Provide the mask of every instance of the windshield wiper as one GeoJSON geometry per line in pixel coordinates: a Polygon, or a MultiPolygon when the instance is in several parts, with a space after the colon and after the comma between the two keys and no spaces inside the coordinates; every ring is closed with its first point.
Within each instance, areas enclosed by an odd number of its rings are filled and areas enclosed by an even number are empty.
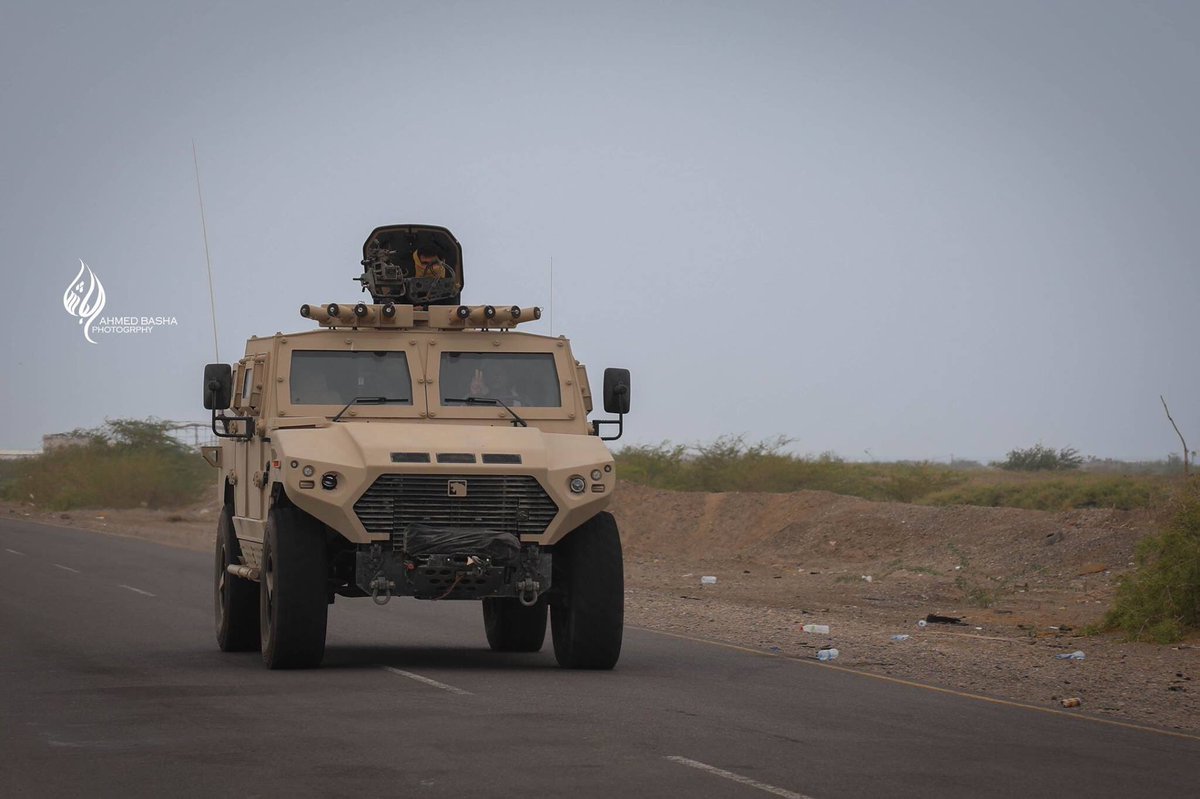
{"type": "Polygon", "coordinates": [[[379,396],[357,396],[345,405],[332,419],[333,422],[339,421],[343,414],[347,412],[352,405],[359,404],[380,404],[409,402],[410,398],[391,398],[379,396]]]}
{"type": "Polygon", "coordinates": [[[497,398],[485,397],[467,397],[465,398],[445,398],[442,402],[449,403],[480,404],[493,405],[497,405],[503,408],[514,418],[514,426],[528,427],[527,422],[523,419],[507,404],[497,398]]]}

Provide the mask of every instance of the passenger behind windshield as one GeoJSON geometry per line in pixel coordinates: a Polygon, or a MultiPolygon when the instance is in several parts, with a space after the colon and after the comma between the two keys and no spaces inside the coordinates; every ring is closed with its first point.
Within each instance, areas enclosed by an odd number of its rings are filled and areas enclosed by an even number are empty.
{"type": "Polygon", "coordinates": [[[561,397],[553,355],[549,353],[443,353],[441,357],[441,404],[456,404],[453,400],[469,397],[495,399],[507,405],[527,407],[561,407],[561,397]]]}
{"type": "Polygon", "coordinates": [[[395,401],[388,404],[412,405],[412,385],[405,352],[394,351],[356,352],[332,351],[297,351],[292,354],[289,388],[290,399],[293,404],[312,405],[344,405],[359,397],[384,397],[395,401]]]}

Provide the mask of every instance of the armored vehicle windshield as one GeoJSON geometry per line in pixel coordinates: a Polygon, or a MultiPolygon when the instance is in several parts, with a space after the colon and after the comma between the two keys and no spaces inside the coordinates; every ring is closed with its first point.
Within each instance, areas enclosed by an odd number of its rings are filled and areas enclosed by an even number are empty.
{"type": "Polygon", "coordinates": [[[397,404],[412,405],[412,383],[405,351],[347,352],[343,351],[299,350],[292,353],[290,376],[290,400],[295,405],[342,405],[362,396],[384,397],[397,404]]]}
{"type": "Polygon", "coordinates": [[[497,399],[509,405],[528,407],[561,407],[562,402],[554,356],[549,353],[459,352],[443,352],[441,356],[441,402],[446,405],[461,404],[464,399],[471,397],[497,399]]]}

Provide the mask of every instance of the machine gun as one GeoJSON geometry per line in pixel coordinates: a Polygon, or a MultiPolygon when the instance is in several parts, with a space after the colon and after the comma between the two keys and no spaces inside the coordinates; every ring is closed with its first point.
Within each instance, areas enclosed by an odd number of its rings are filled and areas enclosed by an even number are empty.
{"type": "Polygon", "coordinates": [[[362,264],[365,272],[355,280],[361,283],[363,291],[369,291],[374,303],[410,304],[418,307],[432,305],[459,305],[463,284],[462,247],[450,231],[444,227],[423,225],[393,225],[376,228],[364,242],[362,264]],[[431,253],[437,256],[436,269],[445,276],[417,276],[416,253],[431,253]]]}

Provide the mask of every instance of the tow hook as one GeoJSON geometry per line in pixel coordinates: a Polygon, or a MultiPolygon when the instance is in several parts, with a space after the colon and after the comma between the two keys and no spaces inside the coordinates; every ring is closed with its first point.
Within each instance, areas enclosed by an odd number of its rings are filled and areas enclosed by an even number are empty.
{"type": "Polygon", "coordinates": [[[527,578],[517,583],[518,597],[520,604],[526,607],[531,607],[537,603],[539,595],[540,583],[530,578],[527,578]]]}
{"type": "Polygon", "coordinates": [[[389,580],[380,572],[372,581],[370,585],[372,599],[377,605],[381,606],[385,605],[390,601],[395,585],[394,581],[389,580]]]}
{"type": "Polygon", "coordinates": [[[367,566],[376,573],[369,585],[372,600],[379,606],[387,604],[395,587],[394,581],[388,580],[383,569],[384,560],[382,548],[379,544],[374,544],[370,547],[367,566]]]}

